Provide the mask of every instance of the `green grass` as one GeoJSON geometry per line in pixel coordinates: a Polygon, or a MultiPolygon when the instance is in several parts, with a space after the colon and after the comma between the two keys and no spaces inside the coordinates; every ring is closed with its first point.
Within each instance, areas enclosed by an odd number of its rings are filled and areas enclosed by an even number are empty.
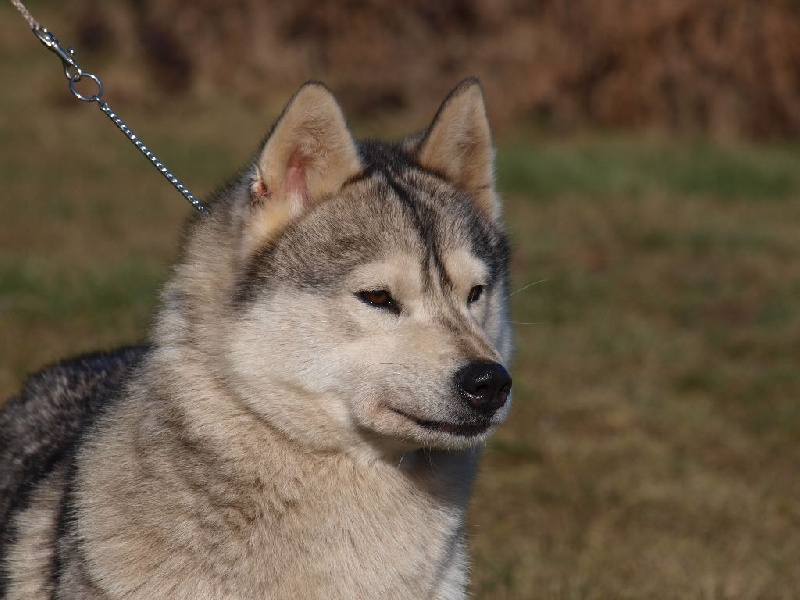
{"type": "MultiPolygon", "coordinates": [[[[488,445],[470,517],[474,597],[483,599],[582,598],[747,599],[800,597],[800,444],[800,310],[800,147],[760,147],[624,137],[590,136],[571,140],[500,141],[497,172],[513,242],[513,290],[535,283],[512,297],[517,349],[513,367],[515,398],[511,417],[488,445]]],[[[57,61],[15,28],[8,6],[0,8],[0,73],[11,85],[0,106],[0,396],[15,392],[25,374],[65,355],[139,341],[145,335],[158,290],[176,253],[182,222],[191,210],[93,107],[67,101],[57,61]]],[[[204,104],[182,100],[155,112],[122,105],[118,108],[143,138],[199,196],[208,193],[246,159],[274,116],[232,103],[204,104]]]]}
{"type": "Polygon", "coordinates": [[[166,277],[167,269],[163,261],[151,258],[144,260],[131,260],[88,268],[77,266],[70,270],[54,273],[51,266],[40,261],[21,259],[0,261],[0,295],[7,300],[4,309],[12,314],[17,322],[24,325],[44,323],[54,324],[66,318],[84,320],[94,327],[113,327],[121,318],[132,318],[137,330],[141,328],[157,294],[160,282],[166,277]]]}
{"type": "Polygon", "coordinates": [[[549,200],[570,194],[592,197],[613,196],[640,197],[655,193],[690,196],[712,196],[717,198],[755,201],[795,199],[800,191],[800,145],[786,145],[767,149],[737,148],[723,148],[707,142],[683,142],[647,141],[618,138],[598,138],[579,142],[538,143],[531,141],[511,145],[499,158],[497,171],[500,184],[509,193],[529,195],[539,200],[549,200]]]}

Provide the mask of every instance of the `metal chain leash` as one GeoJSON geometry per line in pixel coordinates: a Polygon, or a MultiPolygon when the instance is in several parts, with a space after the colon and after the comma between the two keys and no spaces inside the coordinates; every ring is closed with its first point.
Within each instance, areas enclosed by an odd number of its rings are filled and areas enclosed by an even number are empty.
{"type": "Polygon", "coordinates": [[[75,59],[75,50],[70,47],[65,50],[53,33],[40,25],[33,17],[20,0],[11,0],[12,3],[27,21],[33,32],[43,45],[61,59],[65,76],[68,80],[70,92],[78,99],[84,102],[92,102],[97,104],[101,110],[112,122],[178,191],[203,215],[208,215],[209,211],[131,130],[103,99],[104,88],[101,80],[94,74],[84,70],[80,67],[75,59]],[[96,86],[96,92],[91,95],[82,94],[77,88],[77,84],[84,79],[90,79],[96,86]]]}

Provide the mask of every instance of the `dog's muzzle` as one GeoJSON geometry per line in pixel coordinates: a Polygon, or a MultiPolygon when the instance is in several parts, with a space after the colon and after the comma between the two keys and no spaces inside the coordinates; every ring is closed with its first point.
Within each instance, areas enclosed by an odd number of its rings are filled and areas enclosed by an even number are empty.
{"type": "Polygon", "coordinates": [[[457,371],[455,375],[455,382],[460,398],[475,410],[488,417],[506,404],[512,385],[512,380],[508,372],[501,364],[484,360],[476,360],[469,363],[457,371]]]}

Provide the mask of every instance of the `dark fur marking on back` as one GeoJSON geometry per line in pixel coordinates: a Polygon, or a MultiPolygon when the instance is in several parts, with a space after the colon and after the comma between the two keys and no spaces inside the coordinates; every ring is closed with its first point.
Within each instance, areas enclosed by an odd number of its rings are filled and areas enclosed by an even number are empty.
{"type": "Polygon", "coordinates": [[[9,576],[4,565],[7,552],[16,539],[17,533],[13,525],[14,517],[29,506],[31,495],[39,483],[59,465],[71,459],[78,439],[91,420],[111,405],[130,371],[141,361],[147,350],[143,347],[127,347],[112,353],[97,353],[63,361],[30,377],[19,395],[10,399],[0,414],[0,598],[7,592],[9,576]]]}

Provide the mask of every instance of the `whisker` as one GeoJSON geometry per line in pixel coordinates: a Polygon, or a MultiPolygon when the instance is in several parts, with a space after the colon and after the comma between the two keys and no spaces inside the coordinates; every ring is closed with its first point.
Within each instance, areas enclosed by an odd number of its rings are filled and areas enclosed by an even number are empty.
{"type": "Polygon", "coordinates": [[[543,322],[526,322],[508,321],[512,324],[517,325],[535,325],[546,324],[543,322]]]}
{"type": "Polygon", "coordinates": [[[507,296],[508,298],[531,287],[545,282],[550,281],[550,277],[536,281],[532,282],[516,290],[507,296]]]}

